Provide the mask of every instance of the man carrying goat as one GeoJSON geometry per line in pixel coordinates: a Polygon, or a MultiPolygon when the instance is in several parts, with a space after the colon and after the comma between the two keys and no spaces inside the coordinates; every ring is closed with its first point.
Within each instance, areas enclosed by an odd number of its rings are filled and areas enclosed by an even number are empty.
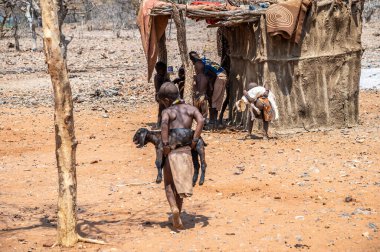
{"type": "Polygon", "coordinates": [[[194,149],[199,141],[204,124],[204,119],[201,113],[194,107],[185,103],[180,97],[178,88],[173,83],[167,82],[162,85],[158,93],[158,98],[160,101],[166,108],[162,113],[161,133],[164,151],[164,155],[167,156],[164,167],[164,181],[166,196],[170,206],[173,215],[172,218],[173,226],[178,229],[184,228],[180,217],[181,209],[182,211],[183,198],[192,196],[193,190],[192,182],[193,174],[193,165],[191,153],[191,149],[194,149]],[[181,147],[176,149],[172,149],[169,144],[169,129],[189,129],[190,131],[194,119],[197,123],[192,142],[190,146],[181,147]]]}

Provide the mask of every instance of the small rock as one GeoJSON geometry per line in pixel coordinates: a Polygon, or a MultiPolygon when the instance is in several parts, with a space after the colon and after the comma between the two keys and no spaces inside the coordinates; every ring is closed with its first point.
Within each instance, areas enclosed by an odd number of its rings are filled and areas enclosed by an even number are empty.
{"type": "Polygon", "coordinates": [[[309,245],[301,244],[295,244],[294,246],[295,248],[299,248],[304,249],[302,248],[310,249],[310,246],[309,245]]]}
{"type": "Polygon", "coordinates": [[[365,141],[365,139],[356,139],[356,142],[359,143],[364,143],[365,141]]]}
{"type": "Polygon", "coordinates": [[[301,178],[310,177],[309,173],[307,172],[303,172],[300,176],[301,178]]]}
{"type": "Polygon", "coordinates": [[[301,187],[305,186],[306,185],[305,182],[301,181],[302,182],[297,182],[296,184],[301,187]]]}
{"type": "Polygon", "coordinates": [[[109,115],[105,113],[105,114],[102,115],[103,118],[109,118],[109,115]]]}
{"type": "Polygon", "coordinates": [[[357,210],[356,208],[352,214],[353,215],[363,214],[364,215],[371,215],[371,209],[369,208],[357,208],[357,210]]]}
{"type": "Polygon", "coordinates": [[[89,163],[91,164],[95,164],[99,162],[98,160],[94,160],[89,163]]]}
{"type": "Polygon", "coordinates": [[[278,200],[282,198],[279,196],[276,196],[273,198],[278,200]]]}
{"type": "Polygon", "coordinates": [[[353,198],[351,196],[347,196],[345,199],[345,202],[348,203],[353,201],[353,198]]]}
{"type": "Polygon", "coordinates": [[[301,235],[296,235],[295,237],[298,242],[301,242],[303,240],[301,235]]]}
{"type": "Polygon", "coordinates": [[[240,164],[241,165],[237,165],[236,168],[237,168],[241,171],[244,171],[245,169],[244,165],[240,164]]]}
{"type": "Polygon", "coordinates": [[[373,223],[369,223],[368,225],[370,229],[371,228],[375,233],[376,231],[377,233],[378,229],[377,225],[373,223]]]}
{"type": "Polygon", "coordinates": [[[284,150],[279,150],[278,153],[280,154],[284,153],[284,150]]]}
{"type": "Polygon", "coordinates": [[[304,216],[295,216],[295,220],[304,220],[304,216]]]}
{"type": "Polygon", "coordinates": [[[300,153],[302,151],[299,149],[295,149],[296,152],[300,153]]]}
{"type": "Polygon", "coordinates": [[[310,169],[313,173],[317,174],[321,172],[320,171],[317,167],[311,167],[310,169]]]}
{"type": "Polygon", "coordinates": [[[270,175],[276,175],[276,172],[272,171],[268,172],[270,175]]]}
{"type": "Polygon", "coordinates": [[[339,215],[341,218],[345,218],[349,219],[350,218],[350,214],[348,213],[343,213],[339,215]]]}
{"type": "Polygon", "coordinates": [[[79,103],[83,103],[85,100],[85,98],[79,95],[76,95],[73,99],[74,102],[79,103]]]}
{"type": "Polygon", "coordinates": [[[365,232],[361,234],[363,235],[362,236],[368,239],[368,240],[372,240],[372,238],[369,233],[370,232],[365,232]]]}
{"type": "Polygon", "coordinates": [[[226,235],[235,235],[235,233],[231,232],[233,233],[226,233],[226,235]]]}

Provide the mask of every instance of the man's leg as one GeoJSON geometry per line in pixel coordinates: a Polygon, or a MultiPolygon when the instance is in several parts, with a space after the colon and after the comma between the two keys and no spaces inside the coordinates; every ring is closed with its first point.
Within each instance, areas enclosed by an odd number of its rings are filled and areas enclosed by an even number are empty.
{"type": "Polygon", "coordinates": [[[224,113],[229,103],[230,98],[228,97],[230,96],[229,93],[230,93],[229,90],[229,86],[227,83],[226,90],[226,97],[224,103],[223,103],[221,111],[219,117],[219,123],[222,124],[223,124],[223,119],[224,113]]]}
{"type": "Polygon", "coordinates": [[[172,219],[173,217],[173,226],[176,228],[183,228],[182,222],[180,218],[180,214],[182,207],[183,200],[179,196],[176,192],[174,183],[172,175],[170,168],[169,160],[167,157],[166,160],[164,168],[164,180],[165,190],[166,196],[172,212],[173,214],[172,219]]]}
{"type": "Polygon", "coordinates": [[[264,138],[262,138],[266,140],[269,139],[268,131],[269,129],[269,122],[264,120],[263,121],[263,126],[264,134],[264,138]]]}
{"type": "Polygon", "coordinates": [[[250,113],[250,110],[248,113],[248,132],[249,136],[252,136],[252,132],[254,120],[254,115],[250,113]]]}

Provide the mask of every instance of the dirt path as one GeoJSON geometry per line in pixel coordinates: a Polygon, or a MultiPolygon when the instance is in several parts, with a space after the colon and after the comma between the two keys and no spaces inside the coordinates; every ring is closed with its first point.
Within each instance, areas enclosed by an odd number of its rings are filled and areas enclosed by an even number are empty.
{"type": "MultiPolygon", "coordinates": [[[[196,186],[194,197],[185,201],[183,217],[186,229],[179,233],[174,233],[168,220],[169,212],[162,185],[153,184],[155,177],[153,146],[137,150],[131,140],[136,129],[154,121],[156,109],[145,106],[127,111],[117,109],[109,111],[109,118],[103,118],[102,112],[76,107],[76,133],[80,144],[78,150],[78,215],[80,231],[87,236],[104,239],[110,244],[103,246],[80,244],[71,250],[100,251],[282,251],[290,248],[309,249],[313,251],[379,251],[380,247],[378,228],[380,224],[378,195],[380,186],[379,92],[366,92],[361,94],[361,125],[354,128],[286,136],[270,141],[245,139],[245,134],[240,132],[205,133],[204,138],[209,145],[206,150],[208,165],[206,183],[203,187],[196,186]],[[353,197],[351,202],[344,202],[347,196],[353,197]]],[[[57,182],[54,151],[53,117],[51,108],[41,108],[25,109],[2,108],[0,115],[0,246],[2,251],[60,251],[44,247],[55,242],[57,182]]]]}

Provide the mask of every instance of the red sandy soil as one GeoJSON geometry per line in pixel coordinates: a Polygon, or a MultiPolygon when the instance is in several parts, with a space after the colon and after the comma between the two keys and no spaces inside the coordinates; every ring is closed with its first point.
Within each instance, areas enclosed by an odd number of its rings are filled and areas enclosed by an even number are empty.
{"type": "MultiPolygon", "coordinates": [[[[380,115],[379,92],[362,92],[360,101],[361,123],[355,128],[281,136],[269,141],[246,139],[244,132],[225,131],[218,133],[204,133],[204,138],[209,145],[206,150],[208,166],[205,186],[196,186],[193,198],[185,200],[183,219],[186,230],[176,233],[168,220],[169,210],[162,184],[155,185],[154,150],[152,145],[137,150],[132,141],[132,136],[137,129],[155,121],[156,108],[145,105],[137,109],[124,110],[116,109],[109,112],[109,118],[103,118],[101,112],[85,108],[77,108],[75,113],[77,137],[80,143],[77,153],[78,203],[78,226],[84,236],[106,240],[108,245],[77,244],[74,248],[63,251],[157,251],[279,251],[294,249],[317,251],[380,251],[379,233],[375,231],[380,225],[378,194],[380,187],[380,150],[379,133],[380,115]],[[351,202],[344,202],[347,196],[353,197],[351,202]]],[[[52,108],[39,107],[24,109],[2,108],[0,120],[0,251],[59,251],[61,248],[46,248],[55,242],[56,232],[57,172],[55,164],[53,122],[52,108]]]]}
{"type": "MultiPolygon", "coordinates": [[[[124,32],[121,39],[112,38],[112,33],[107,31],[85,32],[83,39],[75,37],[69,48],[68,62],[73,93],[82,97],[84,101],[75,104],[76,136],[80,143],[77,150],[78,206],[78,228],[83,236],[108,241],[108,246],[79,243],[72,249],[50,248],[56,241],[57,170],[56,166],[51,89],[42,52],[30,52],[30,39],[21,38],[22,53],[6,47],[11,38],[0,41],[0,251],[242,251],[280,251],[299,250],[322,251],[380,251],[379,227],[380,223],[378,194],[380,190],[380,93],[376,91],[360,91],[360,122],[357,127],[288,135],[272,134],[277,137],[269,141],[245,138],[247,133],[229,130],[216,133],[205,132],[203,136],[207,143],[206,156],[208,167],[205,186],[195,186],[194,197],[185,200],[183,218],[186,230],[176,233],[168,220],[169,210],[162,184],[155,184],[154,149],[151,145],[138,150],[131,139],[136,129],[155,123],[157,110],[153,93],[153,85],[146,82],[146,67],[137,30],[124,32]],[[119,86],[123,86],[117,97],[92,98],[95,89],[119,86]],[[107,109],[109,118],[104,118],[107,109]]],[[[203,52],[215,60],[215,30],[189,29],[189,49],[203,52]]],[[[372,65],[378,62],[378,43],[374,34],[375,29],[365,29],[363,37],[367,52],[364,56],[365,65],[372,65]]],[[[181,65],[174,33],[173,32],[168,43],[170,62],[174,67],[181,65]]],[[[68,27],[66,34],[77,34],[78,28],[68,27]]]]}

